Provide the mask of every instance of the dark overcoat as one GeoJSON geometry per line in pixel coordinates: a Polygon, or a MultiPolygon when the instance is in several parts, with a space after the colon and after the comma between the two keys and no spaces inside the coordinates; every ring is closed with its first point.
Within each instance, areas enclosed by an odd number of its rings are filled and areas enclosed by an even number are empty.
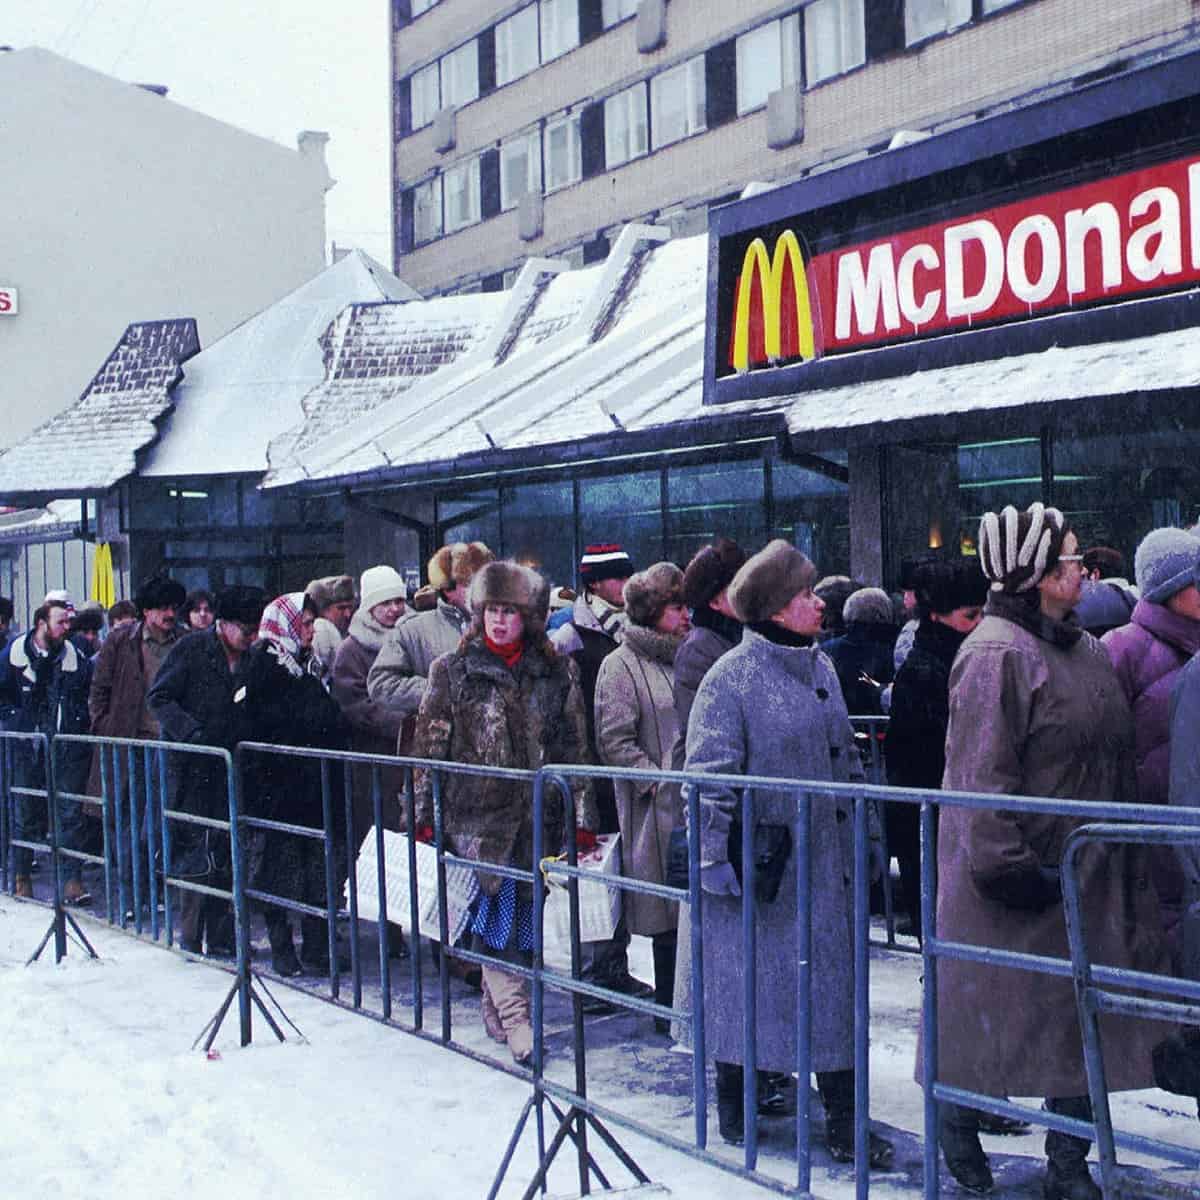
{"type": "MultiPolygon", "coordinates": [[[[717,660],[700,683],[688,725],[686,770],[846,782],[864,777],[834,667],[820,649],[779,645],[747,628],[739,645],[717,660]]],[[[815,796],[811,799],[812,1067],[819,1072],[848,1068],[852,1063],[852,824],[847,801],[815,796]]],[[[789,857],[776,901],[757,906],[757,1058],[760,1069],[793,1071],[796,1048],[796,968],[797,955],[796,852],[789,857]]],[[[709,1053],[719,1061],[743,1062],[743,952],[741,899],[704,894],[702,905],[706,1031],[709,1053]]],[[[706,863],[725,860],[735,792],[715,787],[701,791],[701,857],[706,863]]],[[[758,822],[796,825],[796,793],[763,789],[754,795],[758,822]]]]}
{"type": "MultiPolygon", "coordinates": [[[[944,789],[1128,803],[1135,799],[1133,717],[1114,671],[1100,643],[1080,629],[1047,619],[1018,599],[992,596],[982,623],[965,641],[952,668],[944,789]]],[[[942,958],[938,970],[939,1080],[995,1096],[1078,1096],[1088,1092],[1072,979],[942,958]]],[[[938,845],[937,935],[943,939],[1069,959],[1063,904],[1053,901],[1034,906],[1037,879],[1058,870],[1066,837],[1084,821],[1074,818],[947,806],[941,811],[938,845]]],[[[1082,855],[1080,881],[1094,962],[1166,974],[1169,965],[1146,851],[1143,847],[1115,845],[1091,847],[1082,855]]],[[[1157,1023],[1105,1017],[1102,1026],[1109,1089],[1137,1089],[1152,1085],[1150,1050],[1165,1032],[1157,1023]]]]}
{"type": "MultiPolygon", "coordinates": [[[[534,771],[548,763],[582,763],[588,760],[582,696],[574,663],[549,649],[527,648],[513,669],[486,648],[481,640],[469,640],[463,647],[434,661],[418,715],[416,739],[417,757],[460,763],[534,771]]],[[[533,783],[500,778],[444,773],[441,786],[443,826],[448,848],[466,859],[532,869],[533,783]]],[[[563,809],[553,789],[547,789],[543,826],[545,855],[560,853],[563,841],[563,809]]],[[[417,826],[433,826],[434,814],[431,772],[417,771],[417,826]]],[[[575,789],[577,822],[585,828],[596,828],[590,790],[580,782],[575,789]]],[[[481,889],[496,895],[502,882],[498,875],[480,874],[481,889]]],[[[530,900],[531,889],[522,883],[518,895],[530,900]]]]}

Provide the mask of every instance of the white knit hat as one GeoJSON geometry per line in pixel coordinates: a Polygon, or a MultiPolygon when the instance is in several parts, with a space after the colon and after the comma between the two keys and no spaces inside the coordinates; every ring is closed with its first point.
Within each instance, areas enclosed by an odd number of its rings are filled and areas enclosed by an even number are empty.
{"type": "Polygon", "coordinates": [[[403,578],[393,567],[386,565],[376,565],[365,570],[361,575],[360,584],[361,608],[368,611],[376,605],[398,598],[407,599],[407,587],[403,578]]]}

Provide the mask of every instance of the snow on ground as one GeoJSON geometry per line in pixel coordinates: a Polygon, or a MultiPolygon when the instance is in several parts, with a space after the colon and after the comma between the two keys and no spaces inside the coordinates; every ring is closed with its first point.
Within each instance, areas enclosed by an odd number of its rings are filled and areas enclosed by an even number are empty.
{"type": "MultiPolygon", "coordinates": [[[[81,924],[102,958],[90,961],[74,943],[65,962],[55,966],[51,946],[33,967],[23,965],[50,920],[48,910],[0,896],[0,1160],[9,1191],[51,1200],[134,1200],[163,1194],[197,1200],[485,1197],[529,1089],[529,1083],[290,987],[269,984],[307,1040],[278,1044],[257,1019],[254,1046],[238,1047],[236,1009],[230,1012],[211,1059],[189,1047],[231,986],[228,972],[136,940],[89,918],[81,924]]],[[[913,1197],[920,1195],[922,1095],[911,1079],[919,993],[919,958],[880,951],[873,956],[872,1109],[879,1128],[897,1141],[896,1168],[872,1179],[872,1196],[913,1197]]],[[[598,1100],[685,1138],[690,1136],[689,1060],[645,1033],[646,1017],[589,1018],[589,1068],[598,1100]]],[[[676,1196],[737,1200],[768,1195],[758,1186],[622,1131],[617,1134],[648,1175],[676,1196]]],[[[1200,1128],[1185,1102],[1154,1092],[1118,1098],[1118,1124],[1149,1134],[1200,1145],[1200,1128]]],[[[1040,1196],[1040,1135],[1019,1139],[987,1139],[1002,1197],[1040,1196]]],[[[762,1125],[762,1167],[782,1180],[795,1178],[792,1122],[773,1120],[762,1125]]],[[[852,1170],[831,1166],[818,1141],[814,1136],[814,1195],[836,1200],[853,1195],[852,1170]]],[[[455,1037],[478,1051],[491,1048],[478,1029],[477,1006],[466,990],[454,993],[455,1037]]],[[[561,1010],[548,1008],[549,1073],[567,1084],[572,1075],[561,1010]]],[[[519,1196],[532,1177],[537,1160],[531,1127],[521,1143],[502,1197],[519,1196]]],[[[564,1153],[551,1175],[551,1196],[578,1196],[574,1159],[564,1153]]],[[[633,1182],[602,1150],[597,1154],[616,1186],[633,1182]]],[[[435,997],[427,997],[427,1028],[439,1028],[435,997]]],[[[635,967],[645,971],[649,955],[635,938],[635,967]]],[[[411,1019],[396,983],[398,1020],[411,1019]]],[[[720,1147],[712,1114],[709,1137],[720,1147]]]]}

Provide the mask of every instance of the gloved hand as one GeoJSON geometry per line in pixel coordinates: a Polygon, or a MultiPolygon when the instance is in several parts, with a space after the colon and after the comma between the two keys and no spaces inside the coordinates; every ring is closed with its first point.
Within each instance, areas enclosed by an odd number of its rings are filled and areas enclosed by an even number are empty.
{"type": "Polygon", "coordinates": [[[415,834],[416,842],[431,844],[434,842],[434,830],[432,826],[428,825],[422,825],[417,827],[415,834]]]}
{"type": "Polygon", "coordinates": [[[727,860],[700,865],[700,881],[702,889],[711,895],[737,897],[741,896],[741,887],[731,864],[727,860]]]}
{"type": "Polygon", "coordinates": [[[575,835],[576,846],[577,852],[581,855],[586,854],[594,850],[598,843],[598,838],[595,832],[582,828],[577,828],[575,835]]]}

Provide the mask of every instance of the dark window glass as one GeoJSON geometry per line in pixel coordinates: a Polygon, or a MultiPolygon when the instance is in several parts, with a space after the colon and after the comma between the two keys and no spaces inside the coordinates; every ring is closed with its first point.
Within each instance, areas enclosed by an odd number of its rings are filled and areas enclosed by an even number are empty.
{"type": "Polygon", "coordinates": [[[699,549],[722,536],[732,539],[749,552],[759,549],[766,541],[763,471],[760,459],[746,462],[710,463],[671,468],[668,473],[668,509],[669,519],[668,558],[684,567],[699,549]]]}
{"type": "Polygon", "coordinates": [[[493,488],[449,498],[438,499],[437,516],[441,534],[441,543],[482,541],[495,552],[501,544],[500,529],[500,508],[498,492],[493,488]]]}
{"type": "Polygon", "coordinates": [[[495,27],[490,27],[478,35],[477,41],[479,60],[478,75],[479,95],[483,96],[495,90],[496,86],[496,56],[495,27]]]}
{"type": "Polygon", "coordinates": [[[610,244],[608,238],[598,235],[589,242],[582,244],[584,265],[603,261],[607,258],[610,251],[610,244]]]}
{"type": "Polygon", "coordinates": [[[133,530],[174,528],[178,523],[178,501],[176,484],[160,479],[137,479],[130,484],[130,525],[133,530]]]}
{"type": "Polygon", "coordinates": [[[570,480],[503,488],[502,492],[503,554],[538,570],[555,585],[570,584],[574,581],[575,565],[573,489],[570,480]]]}
{"type": "Polygon", "coordinates": [[[773,502],[773,526],[769,536],[783,538],[804,552],[815,564],[822,575],[848,573],[850,557],[849,538],[849,488],[845,477],[847,458],[844,452],[822,451],[818,457],[825,466],[820,470],[778,460],[771,463],[771,487],[773,502]]]}
{"type": "Polygon", "coordinates": [[[412,132],[411,105],[411,86],[408,78],[396,80],[394,92],[394,115],[395,127],[397,136],[404,136],[412,132]]]}
{"type": "Polygon", "coordinates": [[[485,219],[495,216],[501,211],[500,178],[500,157],[497,148],[483,152],[480,159],[481,217],[485,219]]]}
{"type": "Polygon", "coordinates": [[[664,553],[661,502],[661,480],[659,471],[628,472],[620,476],[585,479],[580,482],[580,521],[583,544],[616,542],[623,546],[639,569],[662,559],[664,553]]]}
{"type": "Polygon", "coordinates": [[[904,49],[906,43],[903,0],[865,0],[865,23],[866,57],[870,61],[904,49]]]}
{"type": "Polygon", "coordinates": [[[583,108],[580,117],[581,165],[583,179],[591,178],[605,171],[605,138],[604,103],[594,103],[583,108]]]}
{"type": "Polygon", "coordinates": [[[707,128],[714,128],[735,118],[737,114],[736,41],[730,40],[709,49],[705,55],[705,95],[707,128]]]}

